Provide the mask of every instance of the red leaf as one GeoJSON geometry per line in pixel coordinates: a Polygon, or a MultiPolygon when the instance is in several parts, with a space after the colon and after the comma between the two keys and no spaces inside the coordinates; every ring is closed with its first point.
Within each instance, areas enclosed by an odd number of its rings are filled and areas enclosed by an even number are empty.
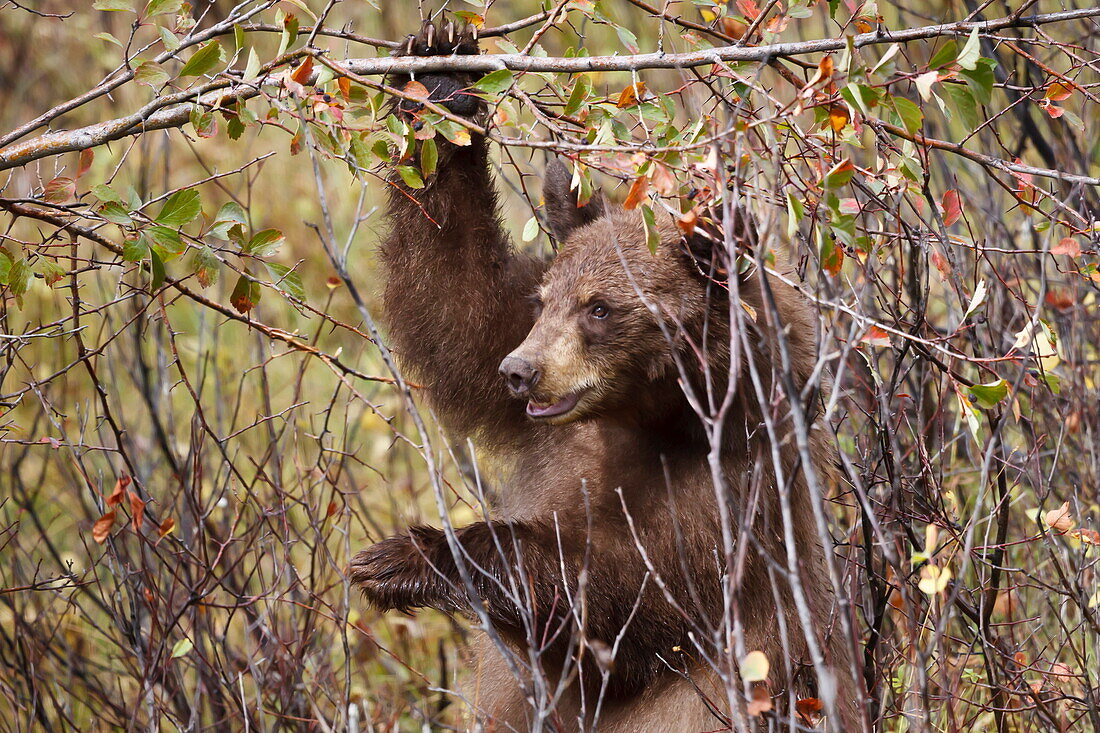
{"type": "Polygon", "coordinates": [[[57,177],[50,181],[45,187],[43,197],[46,202],[54,204],[65,204],[75,199],[76,183],[72,178],[66,177],[57,177]]]}
{"type": "Polygon", "coordinates": [[[99,544],[103,544],[109,535],[114,523],[116,514],[114,510],[108,512],[98,519],[93,526],[92,533],[93,540],[99,544]]]}
{"type": "Polygon", "coordinates": [[[944,225],[949,226],[956,222],[961,216],[962,212],[961,200],[957,190],[949,190],[942,196],[942,204],[944,225]]]}
{"type": "Polygon", "coordinates": [[[79,158],[78,170],[76,175],[77,179],[84,175],[89,170],[94,158],[94,150],[89,148],[81,151],[79,158]]]}
{"type": "Polygon", "coordinates": [[[1047,87],[1045,94],[1045,99],[1052,101],[1062,101],[1070,97],[1073,93],[1073,86],[1064,82],[1054,82],[1047,87]]]}
{"type": "Polygon", "coordinates": [[[872,325],[860,340],[864,343],[876,346],[885,347],[891,347],[890,335],[883,329],[876,325],[872,325]]]}
{"type": "Polygon", "coordinates": [[[737,4],[738,8],[746,18],[751,21],[756,19],[760,14],[760,10],[754,0],[737,0],[737,4]]]}

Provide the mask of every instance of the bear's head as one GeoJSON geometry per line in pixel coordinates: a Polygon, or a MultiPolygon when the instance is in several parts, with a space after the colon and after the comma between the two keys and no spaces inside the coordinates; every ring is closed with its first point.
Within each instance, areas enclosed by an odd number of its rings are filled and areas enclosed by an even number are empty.
{"type": "MultiPolygon", "coordinates": [[[[655,381],[678,378],[677,356],[683,356],[697,343],[715,303],[722,300],[721,285],[701,271],[699,254],[684,238],[670,217],[657,213],[660,244],[651,253],[641,212],[607,204],[598,194],[580,208],[570,188],[570,175],[559,162],[549,166],[544,184],[544,196],[549,224],[560,249],[533,297],[538,316],[526,339],[500,363],[500,371],[513,395],[527,401],[527,415],[543,423],[561,424],[592,416],[639,408],[656,390],[650,389],[655,381]]],[[[692,362],[698,367],[699,359],[681,359],[681,367],[692,362]]]]}

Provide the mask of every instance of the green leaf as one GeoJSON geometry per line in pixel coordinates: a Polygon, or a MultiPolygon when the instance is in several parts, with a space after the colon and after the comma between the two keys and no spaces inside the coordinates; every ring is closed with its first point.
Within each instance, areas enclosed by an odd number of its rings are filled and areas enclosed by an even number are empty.
{"type": "Polygon", "coordinates": [[[161,66],[151,61],[146,61],[139,65],[135,71],[135,78],[136,82],[154,88],[160,87],[169,80],[170,76],[161,66]]]}
{"type": "Polygon", "coordinates": [[[149,255],[150,250],[148,245],[144,239],[131,239],[124,242],[122,255],[125,262],[139,262],[149,255]]]}
{"type": "Polygon", "coordinates": [[[223,50],[219,41],[212,40],[194,53],[179,72],[179,77],[199,76],[207,73],[215,68],[223,59],[223,50]]]}
{"type": "Polygon", "coordinates": [[[956,61],[962,69],[969,70],[975,69],[980,56],[980,41],[978,33],[978,27],[975,26],[959,54],[956,61]]]}
{"type": "Polygon", "coordinates": [[[175,643],[172,649],[170,657],[174,659],[181,657],[189,653],[193,648],[193,643],[190,639],[184,638],[175,643]]]}
{"type": "Polygon", "coordinates": [[[473,87],[478,90],[493,95],[499,94],[509,89],[514,83],[514,77],[512,71],[508,69],[499,69],[486,75],[474,83],[473,87]]]}
{"type": "Polygon", "coordinates": [[[28,291],[33,275],[33,270],[25,258],[20,258],[12,263],[8,272],[8,280],[7,284],[10,291],[13,295],[19,298],[28,291]]]}
{"type": "Polygon", "coordinates": [[[123,200],[121,196],[108,186],[104,184],[97,184],[91,188],[91,192],[100,200],[104,202],[117,202],[121,203],[123,200]]]}
{"type": "Polygon", "coordinates": [[[582,74],[577,78],[569,97],[563,112],[567,116],[573,116],[588,99],[592,88],[591,81],[587,74],[582,74]]]}
{"type": "Polygon", "coordinates": [[[525,242],[531,242],[538,236],[540,229],[537,217],[533,216],[526,222],[522,231],[522,240],[525,242]]]}
{"type": "Polygon", "coordinates": [[[261,293],[259,284],[250,279],[247,275],[243,274],[239,277],[230,297],[230,301],[233,306],[238,312],[245,313],[254,308],[259,302],[261,293]]]}
{"type": "Polygon", "coordinates": [[[837,188],[846,184],[852,179],[855,169],[852,163],[847,160],[843,160],[832,167],[825,176],[823,182],[825,187],[831,189],[837,188]]]}
{"type": "Polygon", "coordinates": [[[203,288],[209,287],[217,282],[220,270],[220,263],[210,248],[204,246],[196,250],[191,261],[192,269],[198,281],[203,288]]]}
{"type": "Polygon", "coordinates": [[[422,141],[421,149],[420,164],[424,178],[428,178],[434,174],[437,168],[438,158],[438,148],[434,139],[427,139],[422,141]]]}
{"type": "Polygon", "coordinates": [[[973,93],[975,98],[980,104],[989,105],[991,101],[991,96],[995,78],[993,69],[997,63],[989,59],[979,59],[974,69],[959,71],[973,93]]]}
{"type": "Polygon", "coordinates": [[[864,84],[859,84],[849,83],[841,92],[842,97],[865,114],[870,115],[873,107],[877,105],[882,93],[864,84]]]}
{"type": "Polygon", "coordinates": [[[411,166],[397,166],[397,171],[404,182],[409,187],[415,189],[420,189],[425,186],[418,170],[411,166]]]}
{"type": "Polygon", "coordinates": [[[143,233],[164,259],[170,259],[182,253],[186,247],[178,231],[178,230],[163,226],[155,225],[147,228],[143,233]]]}
{"type": "Polygon", "coordinates": [[[924,115],[920,107],[908,99],[901,97],[893,97],[892,100],[895,110],[904,128],[909,132],[915,134],[921,129],[924,115]]]}
{"type": "Polygon", "coordinates": [[[283,265],[276,263],[265,263],[266,267],[275,287],[292,297],[299,300],[304,300],[305,296],[304,287],[299,273],[283,265]]]}
{"type": "Polygon", "coordinates": [[[1009,388],[1006,380],[1001,379],[990,383],[970,386],[969,392],[972,399],[985,409],[991,409],[995,407],[1003,400],[1007,397],[1009,388]]]}
{"type": "Polygon", "coordinates": [[[943,93],[948,97],[953,111],[967,131],[973,131],[979,126],[980,122],[977,105],[972,93],[965,85],[955,84],[945,84],[942,88],[943,93]]]}
{"type": "Polygon", "coordinates": [[[244,81],[252,81],[258,77],[261,66],[258,57],[254,48],[250,48],[244,73],[242,77],[244,81]]]}
{"type": "Polygon", "coordinates": [[[182,7],[182,0],[149,0],[144,11],[144,15],[149,18],[164,14],[173,13],[178,13],[182,7]]]}
{"type": "Polygon", "coordinates": [[[203,108],[202,106],[196,104],[192,106],[190,114],[190,121],[195,131],[196,135],[202,138],[210,138],[216,136],[218,129],[217,119],[214,114],[213,110],[203,108]]]}
{"type": "Polygon", "coordinates": [[[233,222],[248,226],[248,221],[247,214],[241,205],[234,201],[229,201],[220,208],[215,218],[215,223],[228,222],[233,222]]]}
{"type": "Polygon", "coordinates": [[[150,257],[152,277],[150,284],[150,292],[157,292],[163,285],[166,279],[166,275],[164,263],[159,254],[154,249],[150,249],[150,257]]]}
{"type": "Polygon", "coordinates": [[[101,32],[94,35],[93,37],[113,44],[121,48],[124,48],[123,44],[116,37],[111,34],[107,32],[101,32]]]}
{"type": "Polygon", "coordinates": [[[129,213],[121,203],[113,201],[108,201],[99,208],[97,213],[109,222],[124,226],[132,224],[132,220],[129,213]]]}
{"type": "Polygon", "coordinates": [[[267,257],[277,252],[279,248],[286,239],[282,232],[276,229],[265,229],[255,234],[249,241],[245,248],[245,252],[257,257],[267,257]]]}
{"type": "Polygon", "coordinates": [[[92,4],[93,9],[104,11],[127,11],[134,12],[132,0],[97,0],[92,4]]]}
{"type": "Polygon", "coordinates": [[[51,287],[60,280],[67,272],[53,261],[45,258],[39,258],[38,265],[38,270],[47,286],[51,287]]]}
{"type": "Polygon", "coordinates": [[[164,26],[158,26],[158,31],[165,49],[170,52],[178,49],[181,45],[179,40],[173,32],[164,26]]]}
{"type": "Polygon", "coordinates": [[[654,210],[647,204],[641,206],[646,235],[646,243],[647,247],[651,253],[655,254],[660,242],[660,236],[656,226],[654,210]]]}
{"type": "Polygon", "coordinates": [[[935,69],[941,67],[954,61],[957,54],[957,44],[955,40],[950,40],[938,49],[929,62],[929,69],[935,69]]]}
{"type": "Polygon", "coordinates": [[[804,208],[800,200],[795,196],[793,192],[788,191],[786,197],[788,217],[787,230],[787,236],[792,239],[797,232],[799,224],[804,215],[804,208]]]}
{"type": "Polygon", "coordinates": [[[160,212],[155,218],[156,223],[171,227],[181,227],[193,220],[201,213],[201,199],[199,193],[193,189],[186,189],[172,194],[167,200],[160,212]]]}

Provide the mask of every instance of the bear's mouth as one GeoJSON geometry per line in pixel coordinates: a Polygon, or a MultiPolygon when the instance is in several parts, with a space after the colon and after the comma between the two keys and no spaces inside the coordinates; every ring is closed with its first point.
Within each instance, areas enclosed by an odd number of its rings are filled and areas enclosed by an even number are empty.
{"type": "Polygon", "coordinates": [[[576,392],[565,397],[555,402],[549,403],[541,403],[534,400],[530,400],[527,405],[526,411],[527,415],[533,418],[540,419],[558,417],[571,411],[576,407],[581,396],[581,392],[576,392]]]}

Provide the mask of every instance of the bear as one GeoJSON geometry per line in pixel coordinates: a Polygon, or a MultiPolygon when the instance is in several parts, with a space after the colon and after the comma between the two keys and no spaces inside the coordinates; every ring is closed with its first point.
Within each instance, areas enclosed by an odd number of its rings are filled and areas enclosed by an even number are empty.
{"type": "MultiPolygon", "coordinates": [[[[814,401],[801,396],[817,365],[813,309],[795,289],[761,269],[728,262],[723,240],[702,228],[686,237],[671,219],[658,218],[659,243],[653,252],[640,211],[614,206],[598,193],[580,206],[567,168],[554,158],[542,183],[546,218],[558,251],[549,259],[514,251],[502,225],[485,136],[474,134],[467,146],[440,141],[437,171],[416,190],[393,178],[387,208],[389,231],[381,245],[384,314],[394,355],[421,385],[436,416],[452,437],[467,437],[500,467],[492,518],[454,530],[455,554],[444,530],[419,525],[361,551],[352,559],[348,577],[380,609],[434,608],[489,622],[474,644],[474,679],[465,693],[478,730],[701,731],[743,726],[745,693],[775,697],[774,720],[790,721],[796,698],[821,696],[839,731],[866,728],[848,613],[830,584],[831,549],[823,541],[806,475],[815,471],[820,485],[831,469],[831,443],[816,429],[801,443],[793,436],[795,416],[811,421],[814,401]],[[761,650],[771,665],[767,683],[742,684],[736,660],[747,650],[761,650]],[[740,304],[754,317],[733,317],[740,304]]],[[[474,27],[428,21],[396,53],[420,56],[480,53],[474,27]]],[[[456,72],[419,74],[430,100],[474,121],[485,121],[487,105],[469,89],[477,76],[456,72]]],[[[724,227],[748,246],[755,236],[748,213],[735,211],[724,227]]],[[[391,112],[417,126],[421,103],[404,97],[391,112]]],[[[413,79],[404,75],[389,81],[400,90],[413,79]]]]}

